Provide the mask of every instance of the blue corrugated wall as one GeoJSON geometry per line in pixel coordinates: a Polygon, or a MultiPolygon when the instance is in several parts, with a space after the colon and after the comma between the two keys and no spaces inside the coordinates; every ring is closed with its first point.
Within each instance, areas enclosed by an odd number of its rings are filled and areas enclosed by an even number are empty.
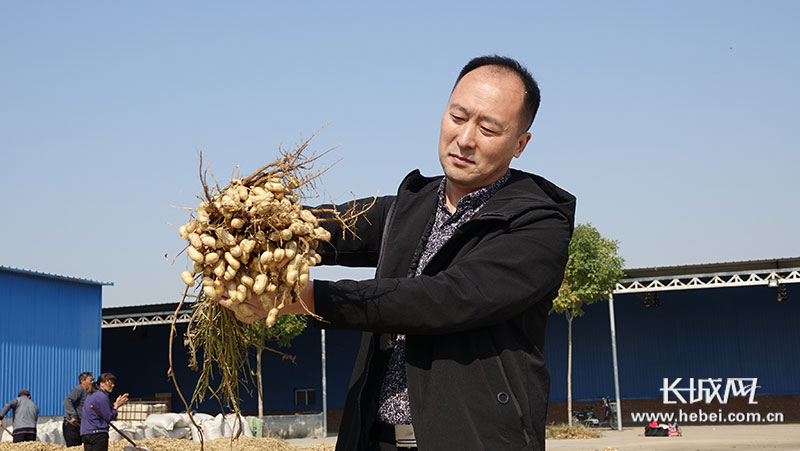
{"type": "MultiPolygon", "coordinates": [[[[800,288],[795,284],[788,284],[789,300],[780,303],[776,301],[777,290],[765,286],[703,289],[659,293],[660,307],[645,308],[641,299],[633,294],[615,296],[615,309],[621,396],[627,399],[660,398],[664,378],[751,378],[758,377],[758,395],[800,395],[800,360],[797,356],[800,345],[800,288]]],[[[603,395],[613,395],[614,391],[609,325],[608,301],[601,301],[587,307],[585,316],[573,320],[573,400],[596,400],[603,395]]],[[[566,401],[567,322],[562,315],[551,315],[548,326],[545,354],[551,374],[551,402],[566,401]]]]}
{"type": "MultiPolygon", "coordinates": [[[[660,307],[645,308],[641,299],[634,295],[615,295],[616,318],[621,392],[623,399],[660,398],[663,378],[758,378],[758,395],[800,395],[800,326],[800,285],[788,285],[789,300],[778,304],[775,289],[764,287],[718,288],[659,293],[660,307]]],[[[166,378],[168,326],[148,326],[136,328],[104,329],[103,370],[116,373],[118,392],[128,391],[134,397],[150,397],[159,392],[173,392],[173,411],[182,410],[171,382],[166,378]]],[[[295,365],[269,352],[264,353],[265,411],[321,410],[321,392],[320,335],[318,330],[309,327],[286,351],[298,357],[295,365]],[[317,401],[313,406],[297,407],[293,402],[294,388],[317,388],[317,401]]],[[[586,315],[575,320],[573,326],[573,400],[578,401],[598,400],[600,396],[614,394],[609,325],[608,302],[604,300],[586,307],[586,315]]],[[[327,331],[328,408],[341,409],[344,405],[347,386],[358,349],[360,332],[327,331]]],[[[567,325],[563,315],[552,314],[549,318],[545,354],[551,374],[551,402],[566,402],[567,325]]],[[[187,369],[182,339],[175,342],[176,370],[185,394],[191,394],[196,375],[187,369]]],[[[256,412],[256,400],[244,394],[243,411],[256,412]]],[[[212,401],[201,407],[201,411],[218,412],[219,406],[212,401]]]]}
{"type": "MultiPolygon", "coordinates": [[[[185,410],[172,381],[167,378],[169,331],[169,325],[131,327],[103,329],[103,371],[113,372],[116,377],[115,395],[128,392],[132,398],[153,399],[157,393],[171,392],[173,412],[185,410]]],[[[316,410],[322,410],[321,385],[320,330],[308,326],[305,332],[293,341],[291,347],[279,350],[296,357],[294,363],[266,350],[262,356],[264,400],[265,412],[316,410]],[[313,388],[317,390],[315,403],[307,406],[294,406],[294,388],[313,388]]],[[[342,408],[361,335],[358,331],[328,331],[326,335],[327,349],[328,406],[332,409],[342,408]]],[[[175,374],[184,396],[190,398],[198,377],[197,373],[189,369],[186,350],[183,346],[183,336],[187,326],[179,324],[177,336],[173,344],[173,358],[175,374]]],[[[257,412],[257,397],[242,391],[242,411],[250,413],[257,412]]],[[[212,413],[221,411],[218,402],[214,400],[209,400],[200,405],[199,411],[212,413]]],[[[254,356],[251,360],[255,364],[254,356]]]]}
{"type": "Polygon", "coordinates": [[[33,401],[39,406],[41,416],[63,415],[62,401],[72,387],[77,384],[77,375],[84,370],[96,372],[100,369],[101,328],[101,285],[75,282],[42,276],[0,270],[0,401],[4,404],[17,395],[21,388],[31,389],[33,401]]]}

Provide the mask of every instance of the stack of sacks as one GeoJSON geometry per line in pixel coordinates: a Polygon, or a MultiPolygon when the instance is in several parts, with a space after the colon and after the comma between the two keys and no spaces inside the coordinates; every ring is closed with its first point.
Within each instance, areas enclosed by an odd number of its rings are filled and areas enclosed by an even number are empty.
{"type": "Polygon", "coordinates": [[[45,422],[37,424],[37,441],[57,444],[60,445],[65,445],[62,428],[63,420],[51,419],[45,422]]]}
{"type": "MultiPolygon", "coordinates": [[[[247,421],[243,417],[239,416],[239,421],[234,413],[226,416],[219,414],[215,417],[205,414],[195,414],[193,417],[196,423],[201,426],[203,433],[203,439],[207,441],[222,437],[234,436],[234,432],[240,428],[242,429],[241,436],[254,436],[247,421]]],[[[199,435],[196,428],[190,424],[192,439],[198,442],[200,441],[199,435]]]]}
{"type": "MultiPolygon", "coordinates": [[[[113,421],[113,425],[132,440],[136,441],[145,438],[144,431],[144,423],[140,421],[113,421]]],[[[109,428],[109,440],[112,441],[125,440],[114,428],[109,428]]]]}
{"type": "MultiPolygon", "coordinates": [[[[144,421],[114,421],[113,425],[133,441],[155,438],[191,439],[199,442],[199,435],[186,413],[149,414],[144,421]]],[[[240,424],[234,413],[226,416],[219,414],[215,417],[207,414],[198,413],[193,416],[195,422],[202,427],[205,441],[234,435],[234,431],[241,427],[243,436],[253,436],[252,429],[243,416],[240,424]]],[[[48,422],[39,424],[37,428],[37,441],[46,442],[64,445],[63,433],[61,427],[63,422],[56,420],[49,420],[48,422]]],[[[109,428],[109,441],[125,440],[114,428],[109,428]]],[[[14,438],[0,429],[0,441],[11,442],[14,438]]]]}
{"type": "MultiPolygon", "coordinates": [[[[214,420],[214,417],[208,414],[198,413],[192,415],[193,419],[196,424],[201,426],[203,430],[203,436],[204,440],[209,440],[209,429],[212,429],[210,421],[214,420]]],[[[190,422],[190,426],[192,440],[198,442],[200,441],[200,437],[197,428],[190,422]]],[[[221,435],[217,425],[216,430],[216,439],[221,435]]]]}
{"type": "Polygon", "coordinates": [[[173,438],[178,439],[191,438],[190,421],[187,414],[168,413],[162,414],[152,414],[147,417],[144,423],[145,427],[145,438],[173,438]]]}

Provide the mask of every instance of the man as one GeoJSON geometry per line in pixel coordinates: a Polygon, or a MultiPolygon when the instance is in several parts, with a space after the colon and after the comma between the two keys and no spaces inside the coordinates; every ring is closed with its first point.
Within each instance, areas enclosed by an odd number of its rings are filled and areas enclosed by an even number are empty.
{"type": "Polygon", "coordinates": [[[83,372],[78,375],[79,384],[72,389],[63,401],[65,413],[62,429],[66,445],[68,447],[81,445],[82,441],[80,435],[80,425],[83,405],[88,394],[94,383],[93,372],[83,372]]]}
{"type": "Polygon", "coordinates": [[[36,440],[36,431],[39,411],[37,406],[31,399],[31,395],[29,389],[21,389],[18,393],[18,397],[8,402],[0,412],[0,422],[11,409],[13,409],[13,442],[15,443],[36,440]]]}
{"type": "MultiPolygon", "coordinates": [[[[415,443],[422,450],[544,450],[544,429],[550,378],[542,356],[547,316],[563,277],[574,218],[575,198],[539,176],[509,169],[511,160],[521,155],[532,136],[528,131],[539,105],[539,87],[524,67],[510,58],[490,56],[473,59],[463,68],[452,91],[442,119],[438,151],[444,177],[425,178],[414,170],[401,184],[396,196],[381,197],[356,226],[357,238],[343,237],[335,222],[325,222],[333,239],[319,248],[324,264],[377,267],[374,281],[314,281],[300,294],[308,309],[320,316],[319,327],[365,331],[350,386],[337,442],[337,450],[384,450],[415,443]]],[[[296,303],[285,307],[280,313],[303,312],[296,303]]]]}

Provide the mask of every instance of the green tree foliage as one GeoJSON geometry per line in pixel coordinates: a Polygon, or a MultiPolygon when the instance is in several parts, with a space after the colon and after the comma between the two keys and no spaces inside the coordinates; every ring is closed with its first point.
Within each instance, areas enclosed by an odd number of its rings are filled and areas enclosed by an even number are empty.
{"type": "Polygon", "coordinates": [[[618,242],[605,238],[589,223],[576,225],[569,247],[569,258],[566,266],[564,278],[557,297],[553,302],[552,312],[564,313],[568,323],[568,357],[567,384],[568,400],[567,404],[569,424],[572,425],[572,392],[571,387],[572,365],[572,322],[575,317],[583,316],[583,306],[607,298],[617,283],[624,275],[622,268],[624,261],[618,254],[618,242]]]}
{"type": "Polygon", "coordinates": [[[302,333],[306,329],[306,315],[294,314],[282,315],[278,317],[275,325],[271,328],[267,328],[265,323],[266,319],[262,319],[251,324],[251,328],[256,342],[265,345],[267,341],[271,341],[275,342],[282,347],[290,347],[291,341],[302,333]]]}
{"type": "Polygon", "coordinates": [[[558,313],[566,313],[574,317],[583,316],[583,305],[587,305],[601,299],[606,299],[607,295],[624,275],[622,268],[624,260],[618,253],[619,242],[605,238],[589,223],[577,225],[569,245],[569,259],[566,266],[565,275],[557,297],[554,301],[552,310],[558,313]]]}

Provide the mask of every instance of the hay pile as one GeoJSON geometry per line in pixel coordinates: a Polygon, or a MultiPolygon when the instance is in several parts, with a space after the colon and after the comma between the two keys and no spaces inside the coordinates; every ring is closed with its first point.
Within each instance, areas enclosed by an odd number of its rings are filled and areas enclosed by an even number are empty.
{"type": "MultiPolygon", "coordinates": [[[[312,448],[300,448],[292,446],[282,440],[275,438],[240,437],[232,442],[230,436],[204,442],[204,451],[294,451],[300,449],[308,449],[314,451],[330,451],[334,450],[334,445],[318,445],[312,448]]],[[[188,440],[159,438],[157,439],[147,439],[136,441],[137,445],[144,446],[153,451],[200,451],[200,443],[188,440]]],[[[51,451],[82,450],[82,447],[75,447],[67,448],[63,445],[43,442],[24,442],[20,443],[0,442],[0,451],[51,451]]],[[[109,442],[109,451],[123,451],[128,442],[123,440],[109,442]]]]}

